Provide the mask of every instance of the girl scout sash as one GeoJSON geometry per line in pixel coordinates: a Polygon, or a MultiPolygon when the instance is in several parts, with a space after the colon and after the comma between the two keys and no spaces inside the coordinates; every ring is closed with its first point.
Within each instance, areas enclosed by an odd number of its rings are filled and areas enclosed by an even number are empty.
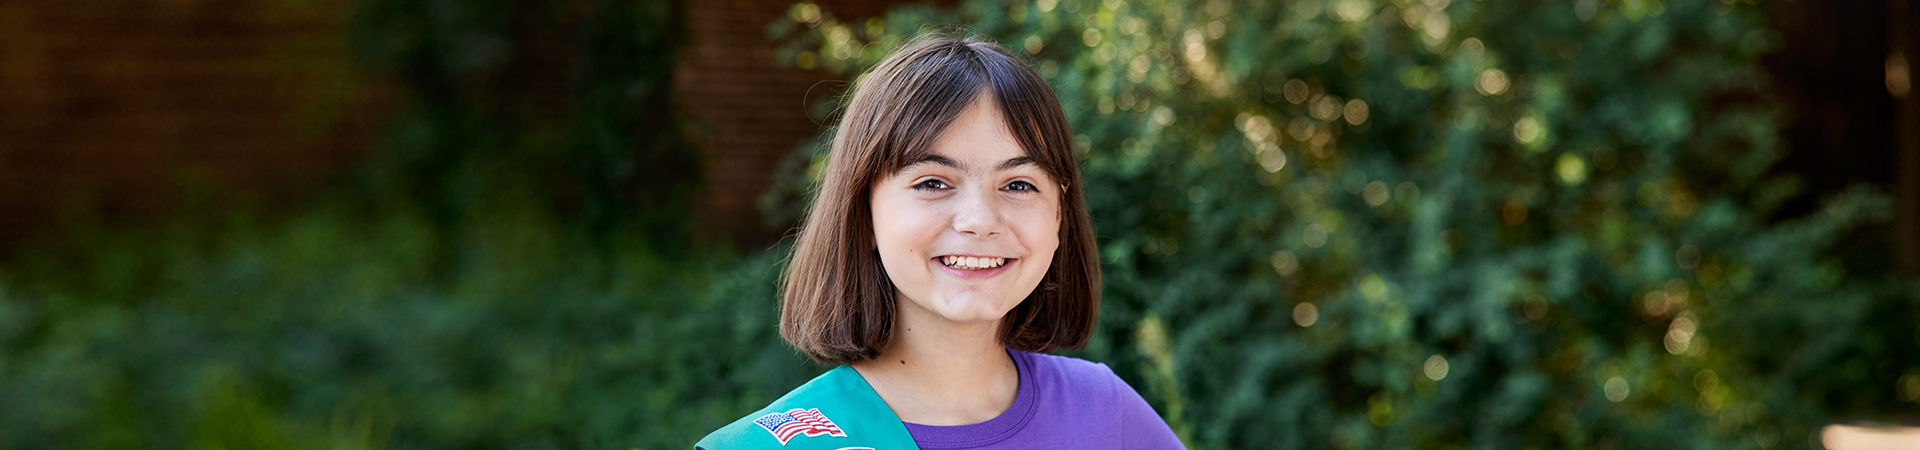
{"type": "Polygon", "coordinates": [[[840,366],[821,375],[795,389],[766,407],[713,432],[695,444],[696,450],[756,450],[760,449],[803,450],[918,450],[913,440],[903,424],[858,372],[848,366],[840,366]]]}

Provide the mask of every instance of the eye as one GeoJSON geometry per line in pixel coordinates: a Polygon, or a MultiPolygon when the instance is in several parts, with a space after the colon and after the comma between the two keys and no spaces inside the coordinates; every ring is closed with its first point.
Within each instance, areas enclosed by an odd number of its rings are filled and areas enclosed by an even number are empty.
{"type": "Polygon", "coordinates": [[[951,187],[943,181],[936,179],[930,179],[914,185],[914,189],[921,190],[942,190],[951,187]]]}
{"type": "Polygon", "coordinates": [[[1022,192],[1028,192],[1037,191],[1036,187],[1029,183],[1024,181],[1015,181],[1008,184],[1004,189],[1006,190],[1022,192]]]}

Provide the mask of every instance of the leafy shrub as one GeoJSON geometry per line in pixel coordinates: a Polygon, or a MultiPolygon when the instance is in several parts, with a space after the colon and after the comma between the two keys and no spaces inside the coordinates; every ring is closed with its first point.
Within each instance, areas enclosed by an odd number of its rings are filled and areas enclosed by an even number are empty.
{"type": "Polygon", "coordinates": [[[641,448],[685,448],[722,418],[762,404],[820,371],[780,344],[773,328],[775,255],[743,256],[721,245],[691,243],[687,222],[691,191],[699,185],[696,153],[677,137],[668,96],[682,3],[674,0],[578,3],[363,1],[347,34],[373,74],[399,96],[388,138],[372,148],[361,171],[311,205],[289,205],[287,215],[254,211],[185,211],[167,223],[83,229],[23,246],[0,270],[0,448],[641,448]],[[525,54],[553,51],[559,43],[557,75],[521,72],[525,54]],[[499,83],[515,77],[562,84],[526,91],[499,83]]]}
{"type": "MultiPolygon", "coordinates": [[[[1154,402],[1187,442],[1202,448],[1646,448],[1797,447],[1833,416],[1905,411],[1895,380],[1915,380],[1914,286],[1831,253],[1833,242],[1886,214],[1887,200],[1866,188],[1843,193],[1809,216],[1769,220],[1796,187],[1767,171],[1781,154],[1778,113],[1755,61],[1774,39],[1747,4],[1637,0],[1520,5],[1475,1],[1129,2],[972,0],[950,9],[907,5],[873,21],[844,22],[806,2],[773,27],[792,63],[856,74],[928,24],[962,23],[1032,57],[1060,93],[1078,133],[1107,281],[1101,331],[1081,356],[1111,364],[1154,402]]],[[[0,270],[0,448],[681,448],[821,371],[777,340],[775,284],[784,247],[747,254],[688,240],[685,218],[696,160],[663,114],[680,2],[603,2],[579,11],[529,2],[406,2],[366,2],[352,36],[371,67],[393,78],[405,100],[388,139],[346,186],[289,215],[191,211],[166,224],[70,231],[64,239],[30,243],[0,270]],[[527,115],[528,99],[489,86],[513,65],[499,51],[553,40],[558,32],[578,55],[565,115],[527,115]],[[573,27],[548,27],[556,17],[585,17],[573,27]]],[[[802,147],[768,209],[797,204],[821,155],[817,141],[802,147]]]]}
{"type": "Polygon", "coordinates": [[[683,448],[710,429],[711,420],[760,405],[819,371],[780,343],[771,325],[777,314],[770,292],[777,257],[740,258],[718,248],[665,258],[633,238],[605,245],[524,201],[502,203],[452,231],[440,232],[423,214],[383,214],[374,218],[325,207],[283,221],[104,232],[40,251],[9,264],[7,289],[0,291],[0,384],[0,448],[683,448]]]}
{"type": "MultiPolygon", "coordinates": [[[[1077,135],[1106,276],[1102,333],[1085,355],[1110,363],[1151,398],[1188,443],[1201,448],[1695,448],[1803,446],[1833,414],[1898,411],[1894,387],[1920,345],[1895,318],[1914,317],[1913,285],[1836,259],[1825,251],[1845,233],[1888,216],[1889,200],[1866,187],[1845,192],[1805,218],[1769,219],[1796,184],[1769,172],[1782,153],[1779,111],[1756,60],[1776,40],[1752,5],[1702,1],[1539,2],[1312,0],[1289,2],[1204,1],[972,0],[950,9],[910,5],[866,21],[842,21],[813,3],[799,3],[769,32],[787,42],[783,55],[794,64],[857,75],[916,33],[955,26],[1027,53],[1060,95],[1077,135]]],[[[824,152],[815,145],[801,148],[820,163],[824,152]]]]}

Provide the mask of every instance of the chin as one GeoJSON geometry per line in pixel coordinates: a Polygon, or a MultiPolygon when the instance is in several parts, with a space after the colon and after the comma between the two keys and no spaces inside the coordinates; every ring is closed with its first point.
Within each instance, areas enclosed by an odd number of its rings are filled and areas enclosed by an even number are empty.
{"type": "Polygon", "coordinates": [[[945,300],[946,311],[942,311],[940,315],[952,321],[960,323],[969,323],[995,321],[1002,319],[1018,303],[1012,303],[987,299],[982,296],[961,296],[945,300]]]}

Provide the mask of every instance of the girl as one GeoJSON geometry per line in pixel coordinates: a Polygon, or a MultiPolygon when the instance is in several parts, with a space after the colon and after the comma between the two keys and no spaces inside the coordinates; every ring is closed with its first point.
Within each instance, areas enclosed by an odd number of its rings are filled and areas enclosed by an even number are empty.
{"type": "Polygon", "coordinates": [[[914,448],[937,449],[989,448],[1156,449],[1183,448],[1166,424],[1135,391],[1103,364],[1045,354],[1056,349],[1082,347],[1092,332],[1098,308],[1099,270],[1066,118],[1050,87],[1025,64],[992,42],[929,35],[899,49],[862,78],[836,132],[822,186],[804,223],[787,272],[781,319],[781,336],[818,363],[839,366],[698,442],[695,448],[914,448]]]}

